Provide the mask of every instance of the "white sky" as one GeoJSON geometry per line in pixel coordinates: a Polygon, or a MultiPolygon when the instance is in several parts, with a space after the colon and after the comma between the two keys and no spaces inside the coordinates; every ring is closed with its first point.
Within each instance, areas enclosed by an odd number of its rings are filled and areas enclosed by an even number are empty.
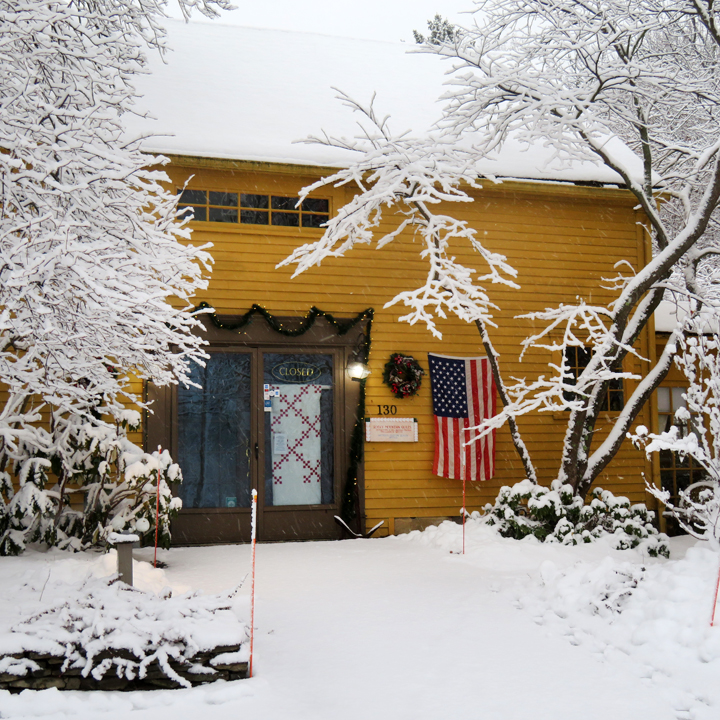
{"type": "MultiPolygon", "coordinates": [[[[223,13],[222,23],[253,27],[312,32],[341,37],[377,40],[413,42],[413,29],[426,34],[428,20],[438,13],[452,21],[467,24],[471,22],[471,18],[460,13],[473,7],[473,0],[232,0],[238,9],[230,13],[223,13]]],[[[170,13],[176,17],[180,16],[170,0],[170,13]]]]}

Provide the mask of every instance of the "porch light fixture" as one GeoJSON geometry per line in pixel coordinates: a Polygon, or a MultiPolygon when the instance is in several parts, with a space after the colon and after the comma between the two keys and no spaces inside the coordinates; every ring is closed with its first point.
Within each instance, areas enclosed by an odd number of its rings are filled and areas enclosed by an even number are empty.
{"type": "Polygon", "coordinates": [[[371,371],[368,365],[364,363],[356,361],[353,361],[348,364],[347,373],[352,380],[359,381],[368,377],[371,371]]]}

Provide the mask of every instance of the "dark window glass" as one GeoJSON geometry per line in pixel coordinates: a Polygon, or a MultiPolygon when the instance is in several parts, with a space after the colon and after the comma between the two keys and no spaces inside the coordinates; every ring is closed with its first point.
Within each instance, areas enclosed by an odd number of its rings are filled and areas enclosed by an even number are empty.
{"type": "Polygon", "coordinates": [[[236,193],[209,191],[209,205],[217,205],[227,207],[237,207],[238,203],[238,194],[236,193]]]}
{"type": "MultiPolygon", "coordinates": [[[[670,469],[661,469],[661,481],[662,489],[673,494],[675,489],[674,469],[672,469],[672,465],[670,465],[670,469]]],[[[663,452],[671,452],[669,451],[660,451],[663,452]]]]}
{"type": "Polygon", "coordinates": [[[242,207],[253,208],[268,208],[268,195],[248,194],[241,194],[240,198],[242,207]]]}
{"type": "Polygon", "coordinates": [[[592,354],[588,348],[580,347],[568,347],[566,350],[566,355],[571,369],[575,370],[575,376],[586,367],[592,354]]]}
{"type": "Polygon", "coordinates": [[[196,221],[206,221],[207,217],[205,207],[186,207],[185,210],[186,212],[182,214],[183,219],[186,215],[191,215],[190,219],[196,221]]]}
{"type": "Polygon", "coordinates": [[[198,204],[205,205],[207,202],[207,198],[206,191],[200,190],[193,190],[187,189],[183,191],[178,190],[178,194],[180,194],[180,198],[179,202],[182,204],[198,204]]]}
{"type": "Polygon", "coordinates": [[[624,406],[624,402],[623,383],[622,379],[618,378],[610,381],[608,390],[608,394],[605,403],[605,407],[609,406],[610,411],[621,411],[624,406]]]}
{"type": "Polygon", "coordinates": [[[204,368],[191,364],[190,378],[201,387],[178,388],[178,461],[183,471],[183,481],[178,490],[185,508],[220,508],[249,507],[251,500],[250,465],[251,415],[251,358],[249,354],[233,353],[212,353],[204,368]]]}
{"type": "MultiPolygon", "coordinates": [[[[565,357],[571,373],[573,377],[566,379],[567,384],[575,385],[578,377],[587,366],[591,357],[591,352],[589,348],[579,347],[567,347],[565,351],[565,357]]],[[[623,382],[621,378],[610,380],[604,401],[601,410],[620,411],[624,408],[624,401],[623,382]]],[[[571,400],[575,399],[574,393],[565,391],[565,400],[571,400]]]]}
{"type": "Polygon", "coordinates": [[[304,213],[302,216],[302,223],[303,227],[311,227],[316,228],[321,226],[328,221],[328,215],[308,214],[304,213]]]}
{"type": "MultiPolygon", "coordinates": [[[[565,382],[570,385],[575,385],[578,377],[584,368],[586,367],[590,357],[590,352],[584,348],[571,346],[565,349],[565,359],[571,373],[571,377],[565,379],[565,382]]],[[[576,399],[575,394],[567,390],[564,394],[565,399],[569,401],[576,399]]]]}
{"type": "Polygon", "coordinates": [[[271,200],[272,200],[272,209],[281,210],[296,210],[297,198],[291,197],[285,197],[273,196],[271,200]]]}
{"type": "Polygon", "coordinates": [[[304,212],[319,213],[329,213],[329,202],[327,199],[307,198],[302,202],[302,209],[304,212]]]}
{"type": "Polygon", "coordinates": [[[676,465],[676,470],[675,477],[676,481],[677,491],[684,490],[689,486],[690,482],[690,470],[686,469],[679,469],[676,465]]]}
{"type": "Polygon", "coordinates": [[[295,213],[277,212],[272,212],[272,224],[280,226],[299,226],[299,214],[295,213]]]}
{"type": "Polygon", "coordinates": [[[241,223],[268,225],[268,212],[249,210],[241,210],[241,223]]]}
{"type": "MultiPolygon", "coordinates": [[[[320,228],[329,221],[329,203],[328,199],[308,198],[303,201],[301,212],[297,207],[297,198],[293,196],[273,196],[262,194],[225,192],[188,189],[177,191],[179,196],[179,207],[186,207],[180,217],[202,222],[238,223],[292,227],[320,228]],[[270,208],[275,212],[269,213],[270,208]]],[[[622,400],[615,400],[615,404],[622,408],[622,400]]],[[[582,361],[584,358],[576,358],[575,362],[582,361]]]]}
{"type": "Polygon", "coordinates": [[[238,211],[234,208],[227,208],[209,207],[209,220],[213,222],[238,223],[238,211]]]}

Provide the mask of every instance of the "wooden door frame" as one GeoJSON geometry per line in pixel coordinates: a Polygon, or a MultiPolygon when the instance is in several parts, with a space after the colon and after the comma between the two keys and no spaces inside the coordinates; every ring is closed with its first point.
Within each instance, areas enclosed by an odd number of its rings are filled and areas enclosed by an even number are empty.
{"type": "MultiPolygon", "coordinates": [[[[303,532],[286,537],[270,537],[271,540],[292,539],[303,540],[340,538],[343,534],[332,518],[340,511],[349,464],[350,442],[357,417],[361,388],[361,384],[348,378],[346,367],[366,338],[368,321],[361,322],[343,335],[339,335],[337,327],[323,317],[318,317],[313,325],[303,334],[293,337],[276,332],[262,316],[256,316],[239,331],[218,328],[207,318],[203,319],[204,331],[199,334],[208,341],[208,352],[250,352],[255,357],[251,365],[251,412],[255,415],[251,427],[251,448],[258,444],[258,453],[251,452],[251,483],[258,483],[259,497],[264,491],[264,450],[260,423],[264,424],[262,396],[262,355],[266,352],[297,353],[304,352],[327,354],[331,349],[334,359],[334,444],[334,503],[327,506],[313,506],[304,512],[299,506],[276,506],[271,513],[311,512],[324,514],[323,529],[303,532]]],[[[181,511],[181,518],[198,515],[197,523],[206,522],[206,532],[193,532],[185,521],[175,522],[173,529],[176,544],[211,544],[219,531],[227,537],[219,542],[248,542],[250,535],[250,508],[194,508],[181,511]]],[[[144,398],[152,403],[152,413],[146,411],[144,415],[144,449],[151,452],[159,445],[170,450],[173,457],[177,457],[177,386],[158,388],[147,382],[144,398]]],[[[357,470],[359,530],[364,530],[365,507],[363,462],[357,470]]],[[[299,328],[304,318],[275,318],[288,330],[299,328]]],[[[259,512],[258,536],[262,539],[265,532],[264,512],[259,512]]],[[[230,326],[242,316],[219,316],[219,321],[230,326]]]]}

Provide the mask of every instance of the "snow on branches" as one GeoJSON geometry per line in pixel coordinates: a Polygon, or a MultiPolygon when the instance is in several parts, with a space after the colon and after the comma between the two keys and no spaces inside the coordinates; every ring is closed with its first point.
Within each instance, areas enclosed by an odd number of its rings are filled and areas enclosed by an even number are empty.
{"type": "MultiPolygon", "coordinates": [[[[186,375],[187,359],[201,357],[200,341],[189,332],[197,324],[184,309],[174,309],[165,300],[173,295],[187,306],[189,298],[207,283],[203,275],[212,260],[203,250],[177,242],[190,234],[176,222],[175,198],[160,186],[165,175],[147,169],[156,159],[141,154],[136,145],[123,139],[122,115],[134,109],[133,75],[144,70],[141,36],[150,28],[135,3],[100,0],[85,3],[25,2],[0,2],[0,58],[2,90],[0,97],[0,308],[0,378],[12,395],[35,396],[64,411],[110,410],[119,399],[134,399],[125,376],[129,370],[163,384],[186,375]]],[[[4,429],[6,446],[12,447],[12,433],[4,429]]]]}
{"type": "Polygon", "coordinates": [[[406,229],[418,232],[423,240],[420,256],[427,261],[428,268],[425,285],[415,290],[402,292],[385,304],[385,308],[403,302],[411,311],[399,319],[411,323],[423,322],[436,337],[442,337],[434,320],[452,314],[469,323],[477,321],[492,325],[492,311],[495,307],[481,283],[498,283],[514,288],[516,272],[502,255],[488,251],[465,221],[434,212],[433,207],[442,202],[473,202],[460,185],[478,189],[475,153],[440,135],[419,139],[392,134],[387,119],[377,116],[372,102],[366,107],[340,92],[339,99],[353,111],[362,115],[361,134],[357,138],[313,137],[307,141],[354,151],[359,155],[356,163],[303,189],[300,201],[320,187],[331,184],[337,186],[351,184],[357,187],[359,193],[329,221],[321,239],[298,248],[278,266],[297,264],[295,275],[320,264],[325,258],[342,256],[357,244],[371,244],[383,218],[383,207],[397,211],[398,224],[392,231],[377,238],[376,247],[380,249],[394,240],[406,229]],[[479,273],[458,263],[452,255],[452,241],[466,241],[486,265],[485,273],[479,273]]]}
{"type": "Polygon", "coordinates": [[[556,479],[549,488],[524,480],[514,485],[501,487],[494,504],[487,504],[484,508],[485,515],[474,514],[504,537],[519,539],[532,535],[542,542],[574,545],[593,542],[603,537],[617,549],[631,549],[639,546],[651,556],[670,556],[666,535],[658,533],[653,524],[654,514],[643,504],[631,504],[627,498],[614,496],[610,491],[594,487],[591,500],[587,505],[575,493],[570,485],[561,485],[556,479]]]}
{"type": "Polygon", "coordinates": [[[648,491],[666,505],[686,532],[696,537],[709,541],[716,547],[720,547],[720,356],[720,336],[713,334],[703,335],[697,328],[703,324],[700,319],[695,326],[695,334],[680,339],[675,364],[683,373],[689,384],[683,395],[685,404],[676,410],[673,427],[657,434],[649,432],[646,427],[640,426],[629,436],[636,445],[643,448],[649,457],[654,452],[670,451],[682,457],[689,456],[704,470],[705,479],[689,488],[678,488],[678,498],[672,498],[669,490],[648,486],[648,491]]]}
{"type": "Polygon", "coordinates": [[[83,421],[79,415],[64,416],[56,413],[56,426],[63,437],[62,451],[50,456],[34,455],[38,449],[31,445],[20,449],[25,460],[21,465],[16,492],[9,472],[0,473],[0,556],[21,554],[29,542],[75,550],[106,543],[110,532],[128,530],[149,540],[154,536],[157,513],[159,545],[167,548],[170,544],[170,523],[182,506],[182,499],[172,496],[170,484],[183,481],[180,470],[167,451],[147,453],[128,439],[127,431],[139,429],[140,415],[137,411],[124,411],[122,419],[114,426],[83,421]],[[70,502],[76,497],[82,509],[75,509],[70,502]],[[51,472],[60,480],[52,485],[51,472]]]}
{"type": "MultiPolygon", "coordinates": [[[[203,360],[202,340],[192,332],[199,322],[189,313],[191,296],[206,286],[212,259],[205,249],[189,244],[189,230],[177,219],[176,198],[161,185],[168,177],[150,167],[166,160],[141,154],[138,142],[124,136],[123,116],[137,111],[133,76],[146,71],[145,50],[164,51],[163,0],[80,0],[68,3],[51,0],[0,0],[0,323],[0,382],[8,397],[0,411],[0,470],[24,477],[37,471],[43,457],[61,457],[60,481],[73,472],[72,451],[55,425],[74,416],[99,427],[121,417],[126,403],[141,403],[129,379],[151,380],[159,385],[188,381],[189,362],[203,360]],[[38,424],[39,419],[51,421],[49,429],[38,424]]],[[[211,16],[226,0],[179,0],[186,13],[194,7],[211,16]]]]}

